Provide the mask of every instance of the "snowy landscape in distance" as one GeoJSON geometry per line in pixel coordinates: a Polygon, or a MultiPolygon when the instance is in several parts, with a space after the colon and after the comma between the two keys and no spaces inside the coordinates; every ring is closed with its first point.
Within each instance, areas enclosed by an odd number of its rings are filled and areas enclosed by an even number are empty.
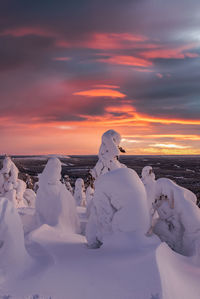
{"type": "Polygon", "coordinates": [[[114,130],[108,130],[103,134],[98,156],[70,156],[60,155],[38,156],[1,156],[0,187],[0,298],[5,299],[138,299],[200,299],[200,220],[199,197],[200,175],[199,169],[200,163],[200,156],[128,156],[120,146],[121,136],[114,130]]]}

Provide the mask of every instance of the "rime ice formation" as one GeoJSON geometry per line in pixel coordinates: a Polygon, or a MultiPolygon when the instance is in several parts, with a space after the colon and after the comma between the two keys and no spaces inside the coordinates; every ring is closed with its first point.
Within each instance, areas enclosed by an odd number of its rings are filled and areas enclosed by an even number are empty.
{"type": "Polygon", "coordinates": [[[18,270],[14,267],[23,267],[25,263],[29,260],[29,258],[24,245],[24,234],[22,225],[20,217],[14,205],[11,201],[6,198],[2,197],[0,200],[0,268],[2,272],[2,269],[5,275],[9,270],[12,274],[13,271],[18,270]]]}
{"type": "Polygon", "coordinates": [[[89,185],[86,190],[86,213],[87,217],[89,217],[91,210],[93,202],[94,192],[94,190],[91,185],[89,185]]]}
{"type": "Polygon", "coordinates": [[[145,187],[147,195],[147,200],[149,208],[149,211],[151,211],[152,207],[152,203],[154,202],[155,198],[155,194],[156,184],[155,175],[151,166],[145,166],[142,170],[142,181],[145,187]]]}
{"type": "Polygon", "coordinates": [[[67,175],[65,175],[64,178],[64,183],[68,191],[72,194],[73,194],[73,189],[71,185],[69,176],[67,175]]]}
{"type": "Polygon", "coordinates": [[[126,167],[125,165],[120,163],[119,160],[120,151],[125,152],[119,145],[121,140],[121,137],[119,133],[113,130],[107,130],[102,136],[102,142],[100,147],[98,156],[99,160],[95,166],[90,172],[93,178],[96,179],[101,175],[106,173],[109,171],[119,168],[126,167]]]}
{"type": "Polygon", "coordinates": [[[0,192],[1,196],[3,196],[15,202],[16,207],[26,206],[25,205],[23,197],[23,196],[26,189],[26,185],[24,181],[18,179],[18,174],[19,172],[17,168],[11,158],[6,156],[3,161],[3,167],[0,172],[0,192]]]}
{"type": "Polygon", "coordinates": [[[86,204],[86,200],[85,189],[84,182],[82,178],[78,178],[75,183],[74,195],[75,201],[78,207],[79,206],[85,206],[86,204]]]}
{"type": "Polygon", "coordinates": [[[27,188],[24,193],[23,196],[25,203],[26,201],[27,206],[34,208],[35,206],[36,195],[34,191],[31,189],[29,189],[27,188]]]}
{"type": "Polygon", "coordinates": [[[195,252],[199,250],[198,248],[200,239],[200,212],[199,208],[195,205],[195,195],[191,191],[179,186],[169,179],[161,178],[156,181],[156,193],[155,195],[156,199],[153,205],[159,216],[159,218],[155,220],[152,226],[154,233],[158,235],[162,241],[167,242],[171,248],[180,253],[184,255],[191,256],[196,254],[195,252]]]}
{"type": "Polygon", "coordinates": [[[61,183],[61,162],[56,158],[50,158],[47,163],[42,173],[39,177],[39,188],[37,192],[36,205],[36,215],[38,219],[39,224],[45,224],[59,228],[62,231],[79,232],[79,223],[75,205],[74,199],[70,192],[66,189],[65,185],[61,183]]]}
{"type": "Polygon", "coordinates": [[[149,215],[145,189],[140,179],[134,170],[126,168],[120,168],[99,177],[96,183],[92,209],[86,229],[86,236],[89,246],[93,247],[97,247],[102,243],[104,243],[104,239],[108,236],[120,232],[135,232],[138,234],[144,235],[149,224],[149,215]]]}

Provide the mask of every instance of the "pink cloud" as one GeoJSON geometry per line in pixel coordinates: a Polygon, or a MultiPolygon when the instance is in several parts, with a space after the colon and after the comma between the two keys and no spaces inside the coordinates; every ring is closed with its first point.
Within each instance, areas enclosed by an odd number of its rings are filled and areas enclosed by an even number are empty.
{"type": "Polygon", "coordinates": [[[148,67],[152,66],[153,63],[152,62],[142,58],[130,56],[122,55],[114,55],[106,59],[100,59],[99,61],[107,63],[114,64],[124,65],[138,67],[148,67]]]}
{"type": "Polygon", "coordinates": [[[1,36],[10,35],[14,37],[23,37],[29,35],[46,36],[54,36],[55,32],[54,34],[53,32],[41,27],[17,27],[19,28],[15,28],[4,30],[4,31],[0,33],[1,36]]]}

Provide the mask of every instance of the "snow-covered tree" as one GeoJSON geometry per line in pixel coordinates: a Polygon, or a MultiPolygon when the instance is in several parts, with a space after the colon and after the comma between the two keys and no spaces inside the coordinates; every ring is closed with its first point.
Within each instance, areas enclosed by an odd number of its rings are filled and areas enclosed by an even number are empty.
{"type": "Polygon", "coordinates": [[[6,156],[3,161],[3,166],[1,170],[0,171],[0,192],[1,196],[4,196],[15,203],[16,207],[21,207],[26,206],[23,196],[26,189],[26,183],[18,178],[19,171],[14,163],[11,159],[10,157],[6,156]]]}
{"type": "Polygon", "coordinates": [[[70,182],[70,177],[67,175],[65,175],[63,181],[68,191],[73,195],[73,189],[70,182]]]}
{"type": "Polygon", "coordinates": [[[159,218],[157,219],[153,219],[152,226],[149,232],[153,232],[159,236],[161,240],[166,242],[172,248],[176,251],[182,254],[190,256],[194,254],[197,247],[197,243],[200,239],[200,210],[196,204],[196,197],[191,191],[179,186],[175,183],[169,179],[165,178],[161,178],[156,181],[155,201],[153,204],[155,211],[157,211],[159,218]]]}
{"type": "Polygon", "coordinates": [[[125,152],[121,146],[120,148],[120,145],[121,137],[119,133],[113,130],[107,130],[102,136],[102,140],[101,145],[99,151],[98,158],[99,158],[97,163],[93,169],[90,172],[93,178],[96,179],[101,175],[106,173],[109,171],[119,168],[126,167],[125,165],[119,162],[120,151],[121,152],[125,152]]]}
{"type": "Polygon", "coordinates": [[[3,196],[0,201],[0,268],[4,273],[11,272],[11,274],[16,271],[23,268],[26,263],[26,267],[29,260],[30,262],[30,258],[27,253],[25,248],[24,241],[24,233],[22,223],[19,215],[17,211],[14,207],[12,202],[8,199],[3,196]]]}
{"type": "Polygon", "coordinates": [[[87,217],[89,217],[91,210],[93,202],[94,192],[94,187],[93,189],[91,185],[89,185],[86,190],[86,213],[87,217]]]}
{"type": "Polygon", "coordinates": [[[106,238],[115,233],[122,232],[135,232],[140,235],[144,235],[145,232],[149,224],[149,215],[145,189],[140,179],[134,170],[127,168],[122,168],[111,171],[99,177],[96,183],[92,209],[86,229],[86,236],[89,246],[94,248],[100,246],[106,238]]]}
{"type": "Polygon", "coordinates": [[[47,163],[42,173],[39,177],[39,188],[37,192],[36,205],[36,214],[39,224],[47,224],[51,226],[55,226],[64,231],[68,231],[79,232],[79,222],[76,210],[75,202],[73,197],[70,192],[66,189],[65,185],[61,183],[61,161],[57,158],[50,158],[47,163]]]}
{"type": "Polygon", "coordinates": [[[75,183],[74,195],[75,201],[78,207],[79,206],[84,206],[86,205],[86,201],[85,188],[84,182],[82,178],[78,178],[75,183]]]}
{"type": "Polygon", "coordinates": [[[147,195],[147,200],[149,208],[150,213],[151,212],[152,206],[153,201],[154,203],[155,198],[155,194],[156,184],[155,175],[151,166],[145,166],[142,170],[142,181],[145,187],[147,195]]]}

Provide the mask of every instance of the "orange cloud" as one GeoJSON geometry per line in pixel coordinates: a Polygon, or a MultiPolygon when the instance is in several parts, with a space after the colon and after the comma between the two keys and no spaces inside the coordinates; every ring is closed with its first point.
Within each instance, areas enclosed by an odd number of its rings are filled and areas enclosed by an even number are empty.
{"type": "Polygon", "coordinates": [[[135,120],[150,122],[154,123],[171,124],[177,124],[194,125],[200,125],[200,120],[194,120],[178,119],[169,119],[159,118],[155,118],[147,116],[144,116],[140,114],[135,114],[135,120]]]}
{"type": "Polygon", "coordinates": [[[122,98],[126,97],[126,95],[116,90],[108,89],[92,89],[90,90],[82,91],[73,93],[73,95],[79,95],[89,97],[105,97],[118,98],[122,98]]]}
{"type": "Polygon", "coordinates": [[[111,57],[106,59],[101,59],[97,60],[105,63],[114,64],[115,64],[131,66],[138,67],[148,67],[152,66],[152,62],[145,59],[140,58],[131,56],[119,55],[115,55],[111,57]]]}
{"type": "Polygon", "coordinates": [[[158,143],[149,145],[151,147],[165,148],[176,149],[182,149],[191,148],[191,146],[184,146],[176,144],[174,144],[166,143],[168,144],[164,143],[158,143]]]}
{"type": "Polygon", "coordinates": [[[141,148],[137,149],[137,152],[133,149],[132,153],[136,154],[147,155],[199,155],[200,153],[200,151],[197,149],[188,148],[180,149],[161,148],[157,149],[158,148],[154,148],[148,147],[150,148],[141,148]]]}
{"type": "Polygon", "coordinates": [[[182,134],[161,134],[157,133],[159,134],[149,134],[144,136],[142,135],[124,135],[124,138],[140,138],[151,139],[155,139],[170,138],[180,140],[187,140],[196,141],[200,140],[200,135],[182,134]]]}

